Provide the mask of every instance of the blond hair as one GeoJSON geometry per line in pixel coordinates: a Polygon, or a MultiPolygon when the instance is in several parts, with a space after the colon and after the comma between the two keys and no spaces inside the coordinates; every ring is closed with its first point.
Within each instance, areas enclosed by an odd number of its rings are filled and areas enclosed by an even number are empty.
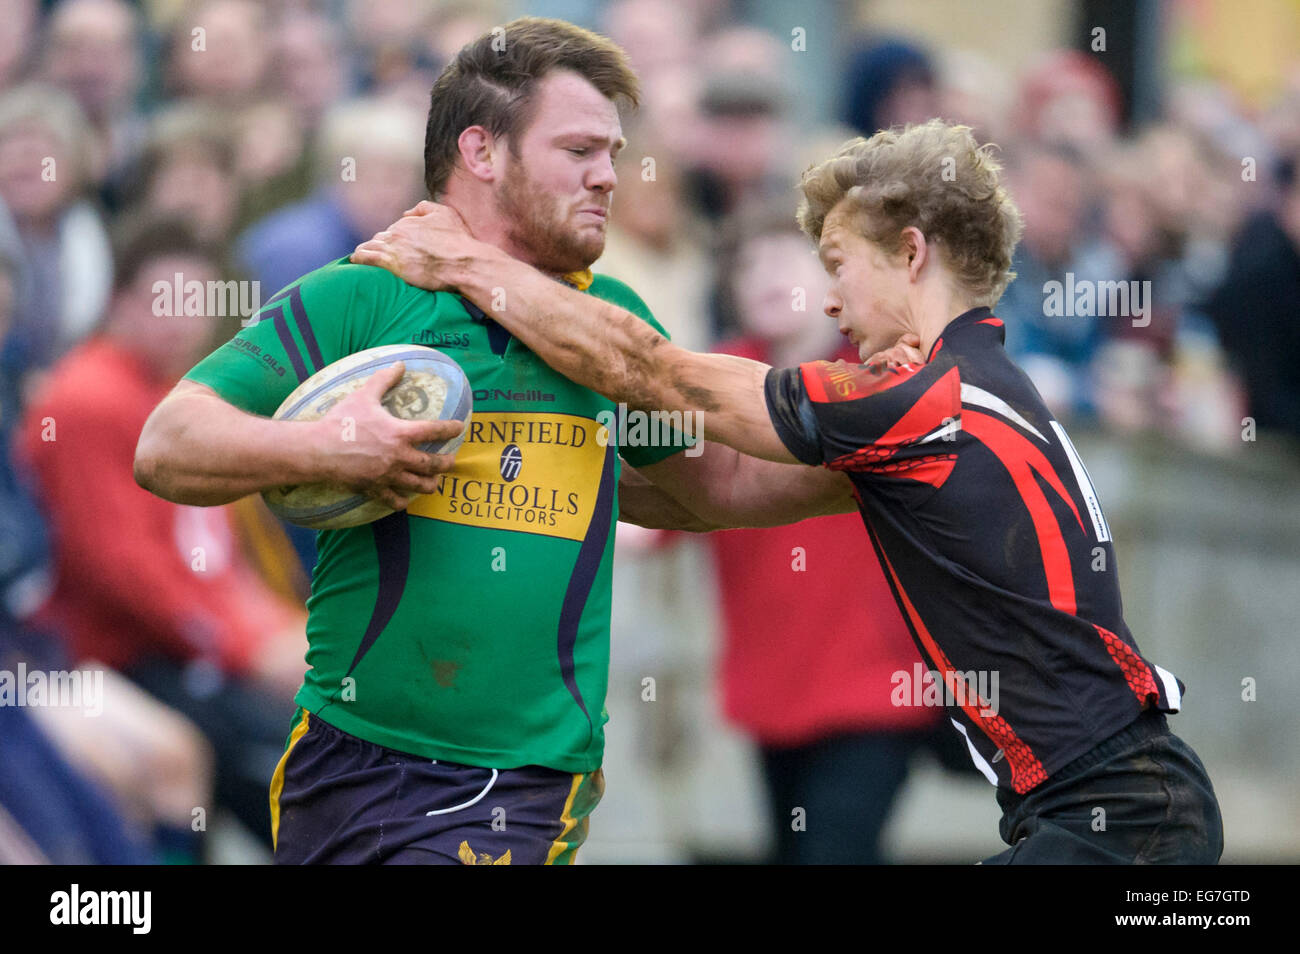
{"type": "Polygon", "coordinates": [[[999,178],[1001,167],[988,146],[978,146],[969,127],[935,120],[848,141],[831,157],[806,169],[800,181],[802,197],[797,215],[800,228],[818,243],[828,213],[843,201],[852,220],[867,239],[891,254],[899,248],[903,228],[916,227],[930,240],[938,240],[946,265],[976,303],[993,306],[1015,275],[1011,270],[1012,257],[1022,232],[1021,214],[999,178]]]}

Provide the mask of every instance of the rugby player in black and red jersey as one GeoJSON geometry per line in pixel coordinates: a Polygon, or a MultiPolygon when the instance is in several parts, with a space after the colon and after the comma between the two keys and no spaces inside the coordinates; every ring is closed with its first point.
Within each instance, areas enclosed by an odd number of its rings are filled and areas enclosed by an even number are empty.
{"type": "Polygon", "coordinates": [[[1222,851],[1222,820],[1211,782],[1195,752],[1169,729],[1165,713],[1179,711],[1184,685],[1141,654],[1123,619],[1112,538],[1094,488],[1068,436],[1003,348],[1004,327],[991,310],[1009,281],[1021,216],[999,180],[999,165],[966,128],[935,121],[850,142],[804,174],[798,217],[832,279],[824,310],[858,347],[863,364],[815,362],[783,370],[731,356],[692,353],[676,347],[617,306],[576,293],[471,236],[453,211],[428,202],[356,251],[354,260],[387,267],[415,285],[458,288],[562,374],[636,410],[703,410],[708,438],[769,461],[813,465],[846,474],[876,553],[924,660],[945,681],[953,724],[966,738],[973,760],[997,790],[1005,850],[988,863],[1217,863],[1222,851]],[[1000,699],[983,698],[979,686],[1000,685],[1000,699]]]}

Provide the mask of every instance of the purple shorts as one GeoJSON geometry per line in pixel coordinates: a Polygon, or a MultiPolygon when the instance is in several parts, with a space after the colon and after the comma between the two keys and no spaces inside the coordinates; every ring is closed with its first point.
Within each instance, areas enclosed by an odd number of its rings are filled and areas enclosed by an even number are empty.
{"type": "Polygon", "coordinates": [[[276,864],[572,864],[587,834],[590,813],[603,795],[604,781],[601,769],[578,775],[534,765],[501,770],[439,761],[384,748],[343,732],[302,709],[271,783],[270,804],[276,864]]]}

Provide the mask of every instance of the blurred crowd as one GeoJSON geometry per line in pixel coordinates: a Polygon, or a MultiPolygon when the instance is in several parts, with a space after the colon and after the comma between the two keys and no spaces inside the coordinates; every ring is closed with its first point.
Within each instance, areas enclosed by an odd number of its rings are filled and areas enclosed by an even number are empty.
{"type": "MultiPolygon", "coordinates": [[[[295,278],[347,253],[421,198],[427,93],[441,68],[464,43],[528,8],[451,0],[61,0],[0,0],[0,582],[0,669],[94,667],[111,673],[103,719],[0,706],[0,858],[66,861],[203,860],[204,806],[233,816],[265,844],[265,788],[284,742],[305,646],[301,608],[314,557],[311,538],[276,524],[254,499],[218,509],[178,507],[150,497],[131,481],[133,445],[149,409],[196,360],[238,329],[242,314],[158,316],[156,282],[174,277],[255,282],[262,302],[295,278]]],[[[1240,450],[1245,426],[1300,438],[1300,167],[1300,72],[1263,108],[1248,109],[1225,85],[1166,76],[1161,119],[1129,129],[1118,83],[1096,56],[1062,48],[1017,74],[974,51],[929,48],[906,37],[864,35],[851,42],[837,79],[838,116],[810,128],[801,110],[791,40],[744,23],[724,0],[622,0],[598,6],[594,26],[625,47],[642,81],[642,108],[623,119],[626,138],[605,256],[594,267],[628,282],[680,344],[693,349],[726,349],[783,365],[836,355],[844,345],[821,310],[825,279],[793,219],[798,173],[850,137],[935,116],[972,125],[979,141],[995,143],[1026,224],[1013,284],[995,310],[1007,325],[1007,345],[1059,416],[1070,423],[1188,443],[1211,454],[1240,450]]],[[[741,530],[707,543],[631,533],[619,542],[637,572],[618,582],[625,630],[693,585],[680,565],[666,593],[644,564],[686,546],[717,567],[720,709],[759,746],[774,805],[813,799],[788,792],[822,760],[845,767],[827,803],[864,797],[854,778],[880,779],[857,857],[875,860],[880,824],[901,782],[880,766],[903,766],[937,720],[887,707],[853,680],[910,666],[915,654],[898,619],[882,619],[868,644],[838,621],[871,614],[829,611],[823,621],[785,619],[774,560],[789,562],[791,538],[741,530]],[[852,743],[831,757],[817,747],[830,738],[852,743]]],[[[799,537],[813,562],[836,547],[831,529],[799,537]]],[[[824,576],[825,606],[862,580],[824,576]]],[[[801,860],[795,848],[778,843],[779,858],[801,860]]]]}

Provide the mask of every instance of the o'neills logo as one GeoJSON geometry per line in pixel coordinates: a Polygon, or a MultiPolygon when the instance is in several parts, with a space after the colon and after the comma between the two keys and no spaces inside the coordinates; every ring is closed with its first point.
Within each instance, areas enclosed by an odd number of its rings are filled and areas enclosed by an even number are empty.
{"type": "Polygon", "coordinates": [[[910,373],[895,368],[885,372],[873,365],[854,364],[841,360],[836,362],[820,361],[802,366],[802,374],[809,396],[814,402],[823,403],[855,400],[897,385],[909,379],[910,373]]]}
{"type": "Polygon", "coordinates": [[[475,412],[452,471],[442,476],[438,491],[415,498],[407,509],[408,514],[459,524],[520,531],[578,540],[583,538],[591,521],[606,451],[595,438],[600,425],[589,418],[558,413],[475,412]]]}
{"type": "Polygon", "coordinates": [[[827,370],[826,377],[833,388],[841,397],[847,397],[857,389],[854,380],[854,366],[834,364],[827,370]]]}
{"type": "Polygon", "coordinates": [[[556,394],[536,389],[514,391],[507,389],[494,388],[473,390],[472,394],[475,401],[501,400],[506,401],[535,401],[552,402],[556,400],[556,394]]]}

